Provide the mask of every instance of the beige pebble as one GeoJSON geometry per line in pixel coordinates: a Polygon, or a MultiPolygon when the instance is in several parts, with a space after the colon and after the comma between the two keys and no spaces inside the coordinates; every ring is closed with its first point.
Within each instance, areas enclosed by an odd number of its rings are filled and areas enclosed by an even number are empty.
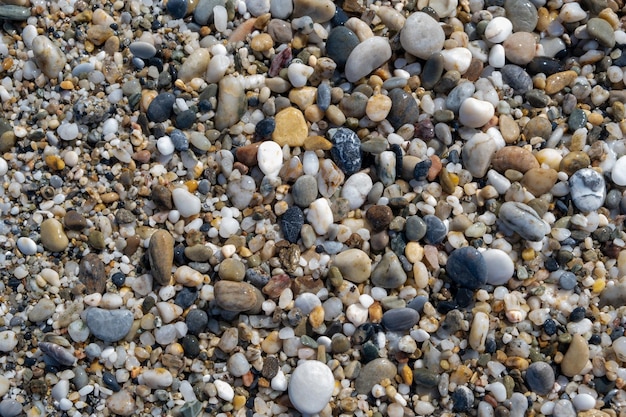
{"type": "Polygon", "coordinates": [[[538,197],[550,191],[555,184],[558,178],[558,175],[557,171],[551,168],[546,169],[544,168],[532,168],[524,174],[521,183],[522,185],[535,196],[538,197]]]}
{"type": "Polygon", "coordinates": [[[336,266],[339,269],[343,276],[343,278],[355,283],[361,283],[367,280],[371,274],[371,261],[368,255],[362,250],[353,248],[342,252],[336,255],[332,265],[336,266]]]}
{"type": "Polygon", "coordinates": [[[258,52],[262,52],[269,51],[274,45],[273,40],[269,34],[265,33],[260,33],[262,34],[257,35],[250,41],[250,45],[251,49],[258,52]]]}
{"type": "Polygon", "coordinates": [[[509,36],[502,44],[505,50],[506,58],[512,62],[519,65],[524,65],[530,62],[535,55],[536,43],[536,38],[532,33],[526,32],[516,32],[509,36]]]}
{"type": "Polygon", "coordinates": [[[371,121],[378,122],[385,120],[391,109],[392,105],[392,101],[389,97],[382,94],[376,94],[368,99],[366,107],[366,114],[371,121]]]}
{"type": "Polygon", "coordinates": [[[509,146],[498,150],[492,159],[492,165],[498,172],[503,173],[510,169],[524,173],[533,168],[539,168],[539,164],[532,152],[524,148],[515,146],[509,146]]]}
{"type": "Polygon", "coordinates": [[[69,240],[63,229],[62,225],[58,220],[51,218],[53,219],[47,219],[43,221],[40,227],[41,242],[45,249],[54,252],[60,252],[66,249],[69,243],[69,240]]]}
{"type": "Polygon", "coordinates": [[[573,377],[581,372],[585,367],[589,359],[589,349],[587,341],[579,334],[574,334],[571,343],[560,364],[562,373],[566,376],[573,377]]]}
{"type": "Polygon", "coordinates": [[[308,135],[308,127],[306,121],[302,112],[294,107],[287,107],[279,112],[275,117],[276,126],[271,138],[281,146],[288,145],[292,147],[302,146],[308,135]]]}

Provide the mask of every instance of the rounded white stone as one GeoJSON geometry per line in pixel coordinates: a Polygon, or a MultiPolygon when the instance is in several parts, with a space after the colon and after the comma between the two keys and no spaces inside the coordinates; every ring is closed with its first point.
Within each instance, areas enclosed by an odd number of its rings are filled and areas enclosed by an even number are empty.
{"type": "Polygon", "coordinates": [[[179,212],[181,216],[185,217],[189,217],[195,215],[199,213],[201,208],[201,202],[199,198],[183,188],[175,188],[172,192],[172,197],[174,204],[176,208],[179,212]]]}
{"type": "Polygon", "coordinates": [[[172,141],[169,136],[163,136],[157,140],[157,148],[160,153],[165,156],[173,154],[175,150],[175,147],[172,141]]]}
{"type": "Polygon", "coordinates": [[[470,50],[466,48],[460,47],[448,49],[441,51],[444,61],[444,68],[448,71],[457,71],[463,75],[468,69],[471,63],[472,58],[472,54],[470,50]]]}
{"type": "Polygon", "coordinates": [[[158,302],[156,306],[160,316],[164,323],[169,323],[173,321],[182,315],[183,311],[181,307],[173,303],[165,302],[158,302]]]}
{"type": "Polygon", "coordinates": [[[172,385],[173,381],[173,376],[167,369],[163,368],[158,368],[154,369],[147,369],[140,375],[139,379],[139,383],[144,384],[152,389],[159,389],[168,387],[172,385]]]}
{"type": "Polygon", "coordinates": [[[493,285],[504,285],[513,276],[514,270],[514,264],[508,254],[502,250],[498,249],[488,249],[481,253],[487,265],[487,283],[493,285]]]}
{"type": "Polygon", "coordinates": [[[307,219],[318,235],[323,235],[327,233],[328,229],[333,222],[333,217],[332,210],[327,199],[325,198],[319,198],[311,203],[307,215],[307,219]]]}
{"type": "Polygon", "coordinates": [[[226,382],[221,380],[216,380],[213,382],[215,386],[217,391],[217,395],[223,400],[229,402],[233,400],[234,396],[234,391],[233,387],[226,382]]]}
{"type": "Polygon", "coordinates": [[[484,35],[486,40],[490,42],[498,44],[506,40],[512,33],[513,29],[512,23],[508,18],[499,16],[494,18],[490,21],[485,29],[484,35]]]}
{"type": "Polygon", "coordinates": [[[474,317],[471,327],[470,331],[469,340],[470,347],[478,352],[483,352],[485,348],[485,343],[486,339],[489,329],[489,317],[486,313],[482,312],[477,312],[474,317]]]}
{"type": "Polygon", "coordinates": [[[199,272],[188,266],[184,265],[177,268],[174,274],[174,277],[177,283],[181,284],[188,287],[194,287],[198,286],[204,282],[204,276],[199,272]]]}
{"type": "Polygon", "coordinates": [[[0,157],[0,176],[1,176],[5,175],[8,171],[8,164],[6,160],[4,158],[0,157]]]}
{"type": "Polygon", "coordinates": [[[571,23],[580,21],[586,18],[587,14],[582,8],[578,2],[571,2],[563,5],[560,10],[559,17],[564,23],[571,23]]]}
{"type": "Polygon", "coordinates": [[[321,362],[312,360],[301,363],[293,372],[288,387],[290,400],[295,408],[300,412],[304,414],[315,414],[321,412],[329,402],[331,398],[335,383],[333,375],[329,367],[321,362]]]}
{"type": "Polygon", "coordinates": [[[33,255],[37,252],[37,246],[35,242],[30,238],[26,237],[20,237],[17,241],[17,246],[21,253],[26,256],[33,255]]]}
{"type": "Polygon", "coordinates": [[[302,164],[304,173],[308,175],[316,175],[319,171],[319,159],[317,155],[314,151],[305,151],[304,154],[302,164]]]}
{"type": "Polygon", "coordinates": [[[293,87],[297,87],[296,88],[305,86],[308,79],[313,73],[314,69],[307,65],[300,63],[292,63],[288,68],[288,76],[289,80],[293,87]]]}
{"type": "Polygon", "coordinates": [[[504,67],[505,63],[505,51],[504,47],[500,44],[495,44],[491,49],[489,55],[489,65],[495,68],[500,68],[504,67]]]}
{"type": "Polygon", "coordinates": [[[239,231],[240,226],[236,219],[232,218],[223,218],[220,223],[219,232],[220,237],[227,238],[235,234],[239,231]]]}
{"type": "Polygon", "coordinates": [[[426,13],[422,12],[415,12],[408,17],[402,30],[400,36],[400,41],[403,48],[409,53],[421,59],[427,59],[434,53],[442,50],[445,40],[445,33],[438,21],[426,13]]]}
{"type": "Polygon", "coordinates": [[[463,101],[459,109],[459,121],[464,125],[468,127],[478,128],[486,124],[493,116],[495,112],[494,106],[489,102],[470,97],[463,101]]]}
{"type": "Polygon", "coordinates": [[[575,396],[572,400],[572,402],[577,411],[586,411],[594,408],[596,404],[596,401],[592,395],[584,393],[582,393],[575,396]]]}
{"type": "Polygon", "coordinates": [[[353,49],[346,62],[345,70],[346,78],[351,82],[355,82],[366,76],[389,60],[392,53],[391,48],[387,39],[382,37],[374,36],[362,42],[353,49]]]}
{"type": "Polygon", "coordinates": [[[279,370],[278,372],[271,381],[271,388],[274,390],[283,392],[287,390],[288,386],[287,380],[282,370],[279,370]]]}
{"type": "Polygon", "coordinates": [[[612,169],[611,176],[612,179],[615,184],[621,186],[626,186],[626,155],[619,158],[615,163],[612,169]]]}
{"type": "Polygon", "coordinates": [[[367,197],[373,186],[373,183],[369,175],[361,172],[355,174],[348,178],[343,187],[341,193],[341,197],[347,199],[351,210],[355,210],[363,205],[367,197]]]}
{"type": "Polygon", "coordinates": [[[212,58],[208,65],[206,75],[206,81],[210,83],[216,83],[221,80],[228,69],[230,65],[230,57],[223,55],[217,55],[212,58]]]}
{"type": "Polygon", "coordinates": [[[17,346],[18,340],[16,333],[10,330],[0,332],[0,351],[5,352],[9,352],[13,350],[17,346]]]}
{"type": "Polygon", "coordinates": [[[346,318],[353,324],[358,327],[359,326],[367,321],[369,312],[368,309],[359,303],[355,303],[350,305],[346,310],[346,318]]]}
{"type": "Polygon", "coordinates": [[[258,166],[265,175],[271,178],[276,178],[283,165],[283,155],[282,150],[279,144],[270,140],[271,141],[266,141],[261,144],[258,149],[257,156],[258,166]]]}

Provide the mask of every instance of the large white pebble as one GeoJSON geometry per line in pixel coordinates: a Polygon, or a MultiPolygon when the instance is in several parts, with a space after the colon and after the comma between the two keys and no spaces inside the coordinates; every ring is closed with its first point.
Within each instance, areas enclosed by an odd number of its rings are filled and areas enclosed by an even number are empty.
{"type": "Polygon", "coordinates": [[[489,65],[495,68],[500,68],[504,67],[505,63],[505,51],[504,47],[500,44],[495,44],[491,49],[489,53],[489,65]]]}
{"type": "Polygon", "coordinates": [[[313,68],[307,65],[300,63],[293,63],[288,67],[288,71],[287,73],[289,80],[293,87],[303,87],[306,83],[309,77],[313,74],[314,70],[313,68]]]}
{"type": "Polygon", "coordinates": [[[321,362],[312,360],[301,363],[292,373],[288,388],[290,401],[297,410],[304,414],[315,414],[321,412],[329,402],[331,398],[335,383],[333,375],[329,367],[321,362]]]}
{"type": "Polygon", "coordinates": [[[403,48],[409,53],[421,59],[427,59],[434,53],[442,50],[445,40],[445,33],[438,21],[426,13],[422,12],[415,12],[408,17],[400,34],[400,41],[403,48]]]}
{"type": "Polygon", "coordinates": [[[464,100],[461,105],[459,111],[459,121],[464,125],[468,127],[478,128],[486,124],[493,116],[495,112],[494,105],[488,102],[471,97],[464,100]]]}
{"type": "Polygon", "coordinates": [[[17,346],[18,340],[16,333],[10,330],[0,332],[0,352],[9,352],[13,350],[17,346]]]}
{"type": "Polygon", "coordinates": [[[333,221],[333,213],[328,201],[326,198],[319,198],[311,203],[307,215],[307,220],[314,228],[317,234],[321,235],[325,235],[333,221]]]}
{"type": "Polygon", "coordinates": [[[612,179],[615,184],[621,186],[626,186],[626,155],[619,158],[615,163],[612,169],[611,176],[612,179]]]}
{"type": "Polygon", "coordinates": [[[484,35],[486,40],[493,43],[500,43],[507,39],[512,33],[513,29],[512,23],[508,18],[499,16],[494,18],[490,21],[485,29],[484,35]]]}
{"type": "Polygon", "coordinates": [[[345,71],[347,80],[351,82],[355,82],[366,76],[389,60],[392,53],[389,42],[386,38],[375,36],[362,42],[353,49],[346,62],[345,71]]]}
{"type": "Polygon", "coordinates": [[[8,171],[8,164],[6,160],[4,158],[0,157],[0,176],[1,176],[5,175],[8,171]]]}
{"type": "Polygon", "coordinates": [[[370,176],[362,172],[352,175],[345,183],[340,196],[347,199],[351,210],[355,210],[363,205],[367,197],[373,186],[370,176]]]}
{"type": "Polygon", "coordinates": [[[173,381],[173,376],[167,369],[163,368],[158,368],[154,369],[150,369],[146,370],[142,373],[138,379],[140,384],[144,384],[150,388],[155,389],[160,389],[168,387],[172,385],[173,381]]]}
{"type": "Polygon", "coordinates": [[[233,400],[234,396],[234,390],[231,385],[224,381],[220,380],[215,380],[214,383],[217,391],[217,395],[223,400],[229,402],[233,400]]]}
{"type": "Polygon", "coordinates": [[[185,217],[189,217],[195,215],[199,213],[201,208],[201,203],[199,198],[183,188],[175,188],[172,192],[173,201],[175,205],[181,216],[185,217]]]}
{"type": "Polygon", "coordinates": [[[282,150],[279,144],[273,141],[265,141],[259,146],[257,154],[258,166],[265,175],[271,178],[275,178],[278,174],[283,165],[283,155],[282,150]]]}
{"type": "Polygon", "coordinates": [[[469,340],[470,347],[478,352],[483,352],[485,348],[485,343],[487,335],[489,331],[489,317],[486,313],[482,312],[477,312],[474,316],[470,331],[469,340]]]}
{"type": "Polygon", "coordinates": [[[571,2],[563,5],[560,10],[559,16],[560,20],[566,23],[571,23],[580,21],[586,18],[587,14],[582,8],[578,2],[571,2]]]}
{"type": "Polygon", "coordinates": [[[594,408],[596,404],[596,401],[592,395],[584,393],[582,393],[575,396],[572,400],[572,402],[577,411],[586,411],[594,408]]]}
{"type": "Polygon", "coordinates": [[[493,285],[504,285],[513,276],[514,270],[514,264],[508,254],[502,250],[498,249],[488,249],[481,253],[487,265],[487,283],[493,285]]]}
{"type": "Polygon", "coordinates": [[[54,44],[49,38],[44,35],[40,35],[33,38],[32,45],[33,57],[39,68],[48,78],[56,79],[66,64],[66,57],[59,47],[54,44]]]}
{"type": "Polygon", "coordinates": [[[472,54],[469,49],[461,47],[457,47],[455,48],[448,49],[440,51],[444,60],[444,68],[448,71],[457,71],[461,74],[464,74],[468,69],[471,63],[472,58],[472,54]]]}

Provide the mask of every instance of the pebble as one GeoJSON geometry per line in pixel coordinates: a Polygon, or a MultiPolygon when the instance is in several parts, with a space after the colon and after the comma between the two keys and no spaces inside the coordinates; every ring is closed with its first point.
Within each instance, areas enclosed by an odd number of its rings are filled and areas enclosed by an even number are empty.
{"type": "Polygon", "coordinates": [[[296,180],[292,187],[292,194],[295,204],[300,207],[305,208],[309,206],[317,197],[318,193],[317,180],[314,176],[310,175],[303,175],[296,180]]]}
{"type": "Polygon", "coordinates": [[[361,156],[360,141],[356,133],[349,129],[345,128],[338,128],[332,136],[333,147],[332,147],[330,152],[334,161],[341,170],[347,175],[351,175],[360,170],[362,157],[361,156]]]}
{"type": "Polygon", "coordinates": [[[427,215],[423,217],[423,220],[426,225],[426,232],[424,238],[425,242],[430,245],[436,245],[440,243],[444,240],[447,235],[448,231],[447,227],[443,221],[434,215],[427,215]]]}
{"type": "Polygon", "coordinates": [[[374,205],[368,209],[366,213],[366,217],[371,227],[374,232],[379,232],[385,230],[389,225],[393,219],[393,214],[392,210],[388,206],[382,205],[374,205]]]}
{"type": "Polygon", "coordinates": [[[604,19],[597,17],[593,17],[587,21],[587,31],[591,38],[597,40],[600,45],[607,48],[613,48],[616,42],[615,38],[615,34],[613,29],[609,23],[604,19]]]}
{"type": "Polygon", "coordinates": [[[572,402],[577,411],[582,412],[580,411],[585,411],[590,410],[594,408],[596,404],[596,400],[592,395],[585,393],[579,393],[573,397],[572,402]]]}
{"type": "Polygon", "coordinates": [[[167,120],[171,117],[175,101],[175,97],[172,93],[164,92],[157,95],[150,103],[147,109],[146,114],[149,120],[156,123],[160,123],[167,120]]]}
{"type": "Polygon", "coordinates": [[[575,417],[577,414],[571,401],[566,399],[563,399],[556,401],[553,411],[553,415],[556,417],[575,417]]]}
{"type": "Polygon", "coordinates": [[[257,294],[255,288],[251,285],[245,282],[225,281],[217,281],[214,286],[215,300],[218,306],[226,311],[239,312],[250,310],[256,304],[257,298],[257,294]]]}
{"type": "Polygon", "coordinates": [[[419,313],[411,308],[397,308],[386,311],[383,315],[381,323],[388,331],[403,331],[408,330],[418,323],[419,319],[419,313]]]}
{"type": "Polygon", "coordinates": [[[397,374],[397,367],[389,360],[385,358],[378,358],[369,362],[362,367],[355,382],[355,388],[358,394],[365,394],[369,393],[374,385],[379,383],[385,378],[392,380],[397,374]]]}
{"type": "Polygon", "coordinates": [[[0,415],[3,417],[15,417],[19,416],[22,412],[23,408],[22,404],[14,399],[6,398],[0,402],[0,415]]]}
{"type": "Polygon", "coordinates": [[[617,185],[622,186],[626,186],[626,156],[622,156],[616,161],[611,172],[611,178],[613,182],[617,185]]]}
{"type": "Polygon", "coordinates": [[[32,50],[34,59],[37,65],[46,76],[51,79],[56,79],[64,68],[67,61],[65,55],[56,44],[52,42],[49,38],[44,35],[39,35],[34,38],[32,42],[32,50]]]}
{"type": "Polygon", "coordinates": [[[519,1],[513,0],[505,0],[504,5],[506,15],[511,21],[513,25],[513,31],[518,32],[532,32],[538,24],[538,13],[535,4],[528,0],[523,0],[519,1]]]}
{"type": "Polygon", "coordinates": [[[272,140],[278,144],[281,148],[286,145],[292,147],[303,146],[304,142],[308,135],[308,129],[305,118],[301,111],[293,107],[287,107],[275,115],[275,129],[272,135],[272,140]]]}
{"type": "Polygon", "coordinates": [[[386,119],[391,123],[393,127],[397,129],[406,124],[412,124],[417,122],[419,115],[419,110],[416,102],[412,95],[406,92],[402,89],[396,88],[389,92],[388,96],[392,101],[392,106],[386,119]]]}
{"type": "Polygon", "coordinates": [[[171,372],[164,368],[160,367],[157,367],[153,369],[147,369],[140,375],[139,379],[139,383],[147,386],[152,389],[161,389],[166,388],[172,385],[173,381],[173,377],[171,372]]]}
{"type": "Polygon", "coordinates": [[[351,82],[355,82],[369,74],[374,70],[382,65],[390,59],[392,53],[390,45],[386,38],[375,36],[358,44],[350,53],[345,65],[345,70],[346,78],[351,82]]]}
{"type": "Polygon", "coordinates": [[[373,187],[373,182],[369,175],[362,172],[360,172],[353,175],[347,179],[341,191],[341,197],[347,199],[351,210],[354,210],[362,206],[373,187]]]}
{"type": "Polygon", "coordinates": [[[52,217],[43,221],[40,227],[40,235],[41,243],[44,247],[46,249],[53,252],[62,252],[69,246],[69,240],[63,229],[62,223],[52,217]]]}
{"type": "Polygon", "coordinates": [[[159,229],[153,233],[149,240],[148,253],[148,257],[150,264],[151,275],[156,282],[161,285],[167,285],[170,283],[172,276],[172,270],[174,255],[174,240],[172,236],[167,230],[159,229]]]}
{"type": "Polygon", "coordinates": [[[451,396],[453,403],[453,411],[460,412],[467,412],[471,410],[473,406],[474,400],[474,395],[472,391],[467,387],[462,385],[457,387],[454,391],[451,396]]]}
{"type": "Polygon", "coordinates": [[[246,101],[245,98],[245,91],[242,77],[231,75],[223,77],[219,82],[218,94],[218,104],[215,116],[216,123],[214,127],[218,130],[222,130],[230,127],[239,121],[245,110],[246,101]]]}
{"type": "Polygon", "coordinates": [[[56,308],[56,304],[51,300],[46,298],[42,298],[35,305],[28,313],[28,320],[34,323],[38,323],[47,320],[54,313],[56,308]]]}
{"type": "Polygon", "coordinates": [[[335,4],[330,0],[293,0],[293,17],[309,16],[315,23],[323,23],[332,19],[335,13],[335,4]]]}
{"type": "Polygon", "coordinates": [[[606,197],[605,182],[603,176],[593,169],[589,168],[585,168],[577,171],[570,177],[569,184],[572,201],[578,209],[586,213],[599,209],[604,203],[606,197]]]}
{"type": "Polygon", "coordinates": [[[130,52],[135,56],[142,59],[149,59],[156,55],[157,51],[154,45],[148,42],[142,41],[135,41],[130,44],[129,47],[130,52]]]}
{"type": "Polygon", "coordinates": [[[447,274],[458,286],[470,289],[476,289],[485,284],[488,272],[486,262],[481,254],[477,249],[470,247],[464,247],[455,250],[449,255],[446,267],[447,274]]]}
{"type": "Polygon", "coordinates": [[[463,148],[462,153],[464,161],[467,161],[467,168],[474,178],[483,178],[487,173],[491,165],[493,155],[497,152],[497,145],[493,139],[493,138],[486,134],[478,133],[468,140],[463,148]]]}
{"type": "Polygon", "coordinates": [[[525,379],[528,386],[532,391],[539,395],[546,395],[552,391],[555,381],[555,375],[551,366],[545,362],[539,361],[531,364],[526,371],[525,379]]]}
{"type": "MultiPolygon", "coordinates": [[[[525,94],[533,88],[533,83],[531,78],[529,74],[521,67],[517,65],[509,64],[505,64],[500,70],[502,77],[503,81],[513,89],[515,93],[520,94],[525,94]]],[[[547,90],[546,93],[550,94],[547,90]]]]}
{"type": "Polygon", "coordinates": [[[292,243],[296,243],[299,239],[301,230],[304,223],[304,215],[301,209],[296,206],[292,206],[283,213],[280,220],[280,226],[284,236],[286,240],[292,243]]]}
{"type": "Polygon", "coordinates": [[[37,253],[37,245],[35,241],[30,238],[26,237],[19,237],[16,243],[17,247],[21,253],[25,256],[33,255],[37,253]]]}
{"type": "Polygon", "coordinates": [[[332,59],[340,70],[344,69],[349,56],[360,42],[356,34],[345,26],[336,26],[330,32],[326,44],[326,49],[328,57],[332,59]]]}
{"type": "Polygon", "coordinates": [[[317,361],[309,360],[299,364],[292,373],[288,386],[289,398],[294,407],[300,412],[304,414],[313,414],[321,412],[330,401],[334,389],[335,379],[330,369],[326,364],[317,361]]]}
{"type": "Polygon", "coordinates": [[[423,219],[418,216],[411,216],[407,218],[405,226],[405,233],[407,240],[416,242],[422,239],[425,235],[427,231],[427,224],[423,219]]]}
{"type": "Polygon", "coordinates": [[[257,156],[258,166],[265,175],[270,178],[276,178],[283,165],[282,150],[279,144],[273,141],[265,141],[259,146],[257,156]]]}
{"type": "Polygon", "coordinates": [[[332,265],[338,268],[343,278],[355,283],[361,283],[366,281],[370,277],[372,268],[371,261],[368,255],[362,250],[352,248],[354,249],[348,249],[337,254],[334,258],[332,265]]]}
{"type": "Polygon", "coordinates": [[[574,334],[560,365],[561,367],[561,372],[568,377],[572,377],[581,373],[581,372],[587,365],[589,358],[589,348],[586,340],[579,334],[574,334]]]}
{"type": "Polygon", "coordinates": [[[133,323],[133,315],[130,311],[125,309],[113,310],[107,310],[99,308],[89,308],[84,313],[85,322],[90,331],[94,336],[103,341],[109,343],[116,342],[124,338],[129,332],[133,323]],[[116,326],[111,326],[110,323],[116,323],[116,326]]]}
{"type": "Polygon", "coordinates": [[[333,222],[333,213],[329,201],[325,198],[319,198],[311,203],[309,206],[309,210],[307,214],[307,221],[311,224],[318,235],[325,235],[333,222]]]}
{"type": "Polygon", "coordinates": [[[535,210],[525,204],[516,202],[506,202],[500,207],[499,216],[500,221],[509,229],[519,235],[524,239],[535,242],[540,241],[550,232],[550,228],[548,224],[539,217],[535,210]]]}
{"type": "Polygon", "coordinates": [[[509,279],[513,277],[515,267],[513,262],[509,255],[505,252],[503,250],[490,248],[481,253],[482,255],[487,267],[487,274],[486,283],[492,285],[504,285],[509,279]]]}
{"type": "Polygon", "coordinates": [[[130,393],[126,390],[121,390],[118,392],[116,392],[106,399],[106,407],[112,412],[117,415],[124,416],[129,416],[133,415],[136,411],[136,405],[135,401],[130,393]]]}
{"type": "Polygon", "coordinates": [[[409,53],[421,59],[427,59],[434,53],[441,51],[443,49],[445,38],[445,33],[438,21],[426,13],[422,12],[415,12],[408,17],[400,34],[400,42],[403,48],[409,53]]]}
{"type": "Polygon", "coordinates": [[[484,36],[487,41],[494,43],[502,43],[512,34],[513,30],[513,25],[511,21],[505,17],[499,16],[492,19],[487,25],[485,29],[484,36]]]}
{"type": "Polygon", "coordinates": [[[393,289],[401,287],[407,281],[407,276],[397,255],[392,251],[388,251],[383,256],[381,260],[374,268],[371,275],[371,281],[373,285],[383,288],[393,289]]]}
{"type": "Polygon", "coordinates": [[[459,122],[466,126],[477,128],[486,124],[494,115],[495,110],[492,104],[489,102],[469,97],[463,101],[459,109],[459,122]]]}

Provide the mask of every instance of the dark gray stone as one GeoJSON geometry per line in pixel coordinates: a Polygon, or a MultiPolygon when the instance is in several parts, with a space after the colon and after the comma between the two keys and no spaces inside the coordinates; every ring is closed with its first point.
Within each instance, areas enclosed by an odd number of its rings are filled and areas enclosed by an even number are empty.
{"type": "Polygon", "coordinates": [[[392,106],[387,119],[391,123],[394,128],[398,129],[405,124],[412,124],[418,122],[419,112],[417,104],[413,96],[402,89],[393,89],[388,95],[392,102],[392,106]]]}
{"type": "Polygon", "coordinates": [[[389,310],[384,313],[382,319],[382,324],[388,331],[403,331],[411,329],[419,320],[419,313],[414,309],[404,307],[406,308],[401,308],[389,310]]]}
{"type": "Polygon", "coordinates": [[[530,365],[526,371],[525,379],[529,389],[539,395],[546,395],[551,392],[555,382],[555,376],[554,371],[548,363],[544,362],[535,362],[530,365]]]}
{"type": "Polygon", "coordinates": [[[487,265],[481,253],[476,249],[472,247],[463,247],[453,251],[448,258],[446,269],[447,275],[458,285],[470,289],[476,289],[485,284],[487,276],[487,265]]]}
{"type": "Polygon", "coordinates": [[[286,240],[292,243],[296,243],[299,238],[302,227],[304,223],[304,216],[302,210],[297,206],[293,206],[288,209],[285,212],[281,217],[280,222],[280,226],[284,236],[286,240]]]}
{"type": "Polygon", "coordinates": [[[330,151],[332,158],[339,168],[347,175],[351,175],[357,172],[361,169],[362,155],[361,157],[360,140],[356,134],[356,133],[349,129],[345,128],[338,128],[332,137],[333,146],[330,151]]]}

